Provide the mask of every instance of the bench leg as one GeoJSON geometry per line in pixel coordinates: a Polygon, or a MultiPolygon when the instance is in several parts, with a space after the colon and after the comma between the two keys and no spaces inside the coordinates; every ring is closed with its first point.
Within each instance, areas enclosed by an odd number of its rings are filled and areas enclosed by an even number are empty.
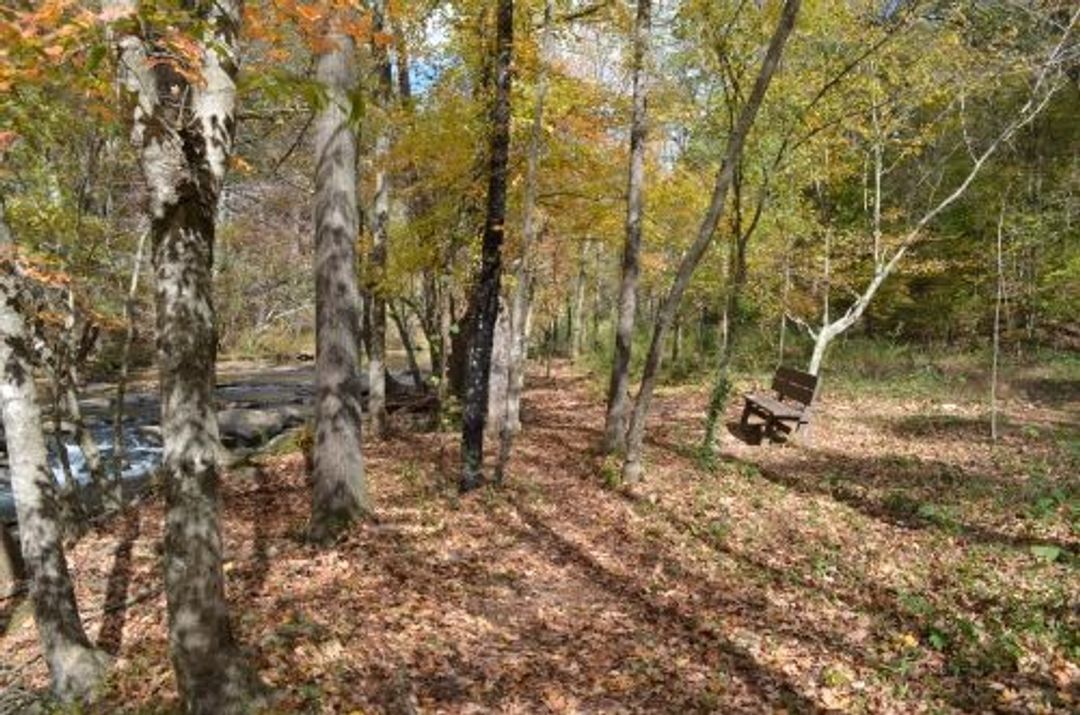
{"type": "Polygon", "coordinates": [[[748,399],[744,404],[744,409],[740,421],[740,431],[745,434],[749,424],[749,419],[751,412],[751,405],[748,399]]]}

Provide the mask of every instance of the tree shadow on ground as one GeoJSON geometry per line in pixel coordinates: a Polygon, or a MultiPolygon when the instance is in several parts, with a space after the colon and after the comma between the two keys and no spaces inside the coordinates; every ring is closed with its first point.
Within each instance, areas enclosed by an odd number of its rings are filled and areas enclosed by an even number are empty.
{"type": "Polygon", "coordinates": [[[3,580],[0,584],[2,598],[0,598],[0,637],[6,635],[18,611],[28,596],[28,584],[25,567],[18,538],[9,531],[7,525],[0,524],[0,549],[2,549],[0,566],[3,570],[0,575],[3,580]]]}
{"type": "Polygon", "coordinates": [[[816,449],[812,451],[800,451],[799,458],[768,465],[728,454],[733,461],[756,468],[765,479],[799,493],[823,496],[843,503],[874,519],[909,529],[938,529],[969,542],[1021,549],[1050,545],[1075,556],[1080,545],[1072,541],[1007,532],[986,525],[966,522],[951,512],[959,506],[970,514],[999,512],[1002,508],[981,509],[980,504],[990,502],[1019,506],[1029,503],[1032,496],[1025,484],[1008,479],[974,472],[940,460],[911,458],[905,455],[857,456],[838,450],[816,449]]]}
{"type": "MultiPolygon", "coordinates": [[[[692,522],[675,511],[629,492],[620,495],[643,513],[651,513],[668,522],[675,530],[748,567],[749,571],[767,574],[779,590],[792,594],[797,602],[815,603],[822,594],[872,617],[873,644],[879,648],[894,641],[897,633],[918,633],[929,644],[938,627],[911,596],[869,581],[859,569],[843,569],[841,579],[824,582],[793,570],[781,570],[759,557],[732,549],[723,538],[709,532],[708,524],[692,522]]],[[[753,460],[725,456],[745,474],[756,473],[775,484],[808,496],[824,496],[850,506],[869,517],[905,529],[936,529],[965,541],[1026,550],[1033,546],[1055,546],[1067,554],[1076,554],[1077,544],[1064,540],[1016,535],[975,524],[964,524],[933,510],[919,510],[920,502],[894,499],[903,490],[890,491],[884,500],[872,493],[848,491],[836,485],[836,470],[858,473],[878,467],[876,459],[860,459],[832,452],[817,455],[812,464],[797,460],[802,450],[789,452],[794,459],[781,467],[764,467],[753,460]]],[[[998,701],[1001,682],[1039,689],[1053,701],[1056,686],[1046,675],[1017,672],[1016,666],[994,661],[998,658],[1010,659],[996,641],[991,646],[977,648],[985,660],[972,664],[969,644],[947,644],[943,653],[955,667],[939,676],[941,683],[948,683],[946,700],[962,710],[993,708],[998,701]]],[[[902,485],[929,474],[929,478],[919,483],[923,493],[938,498],[962,499],[967,493],[963,481],[979,476],[963,472],[946,472],[947,498],[940,491],[930,494],[935,472],[944,470],[945,463],[890,455],[882,460],[900,474],[890,473],[885,484],[902,485]]],[[[964,605],[1013,614],[1009,618],[1023,618],[1008,598],[982,595],[971,601],[973,594],[965,593],[961,604],[938,600],[932,615],[962,623],[967,616],[964,605]]],[[[804,641],[813,640],[814,629],[796,621],[790,624],[750,623],[755,630],[788,634],[804,641]]],[[[1027,598],[1022,607],[1058,622],[1069,622],[1069,609],[1052,598],[1041,605],[1027,598]]],[[[861,661],[875,670],[889,670],[897,666],[883,654],[866,653],[861,661]]],[[[684,458],[686,448],[662,437],[651,445],[684,458]]],[[[1012,489],[1010,498],[1023,499],[1025,487],[1000,479],[1012,489]]],[[[831,649],[842,647],[842,633],[835,634],[831,649]]],[[[733,572],[733,582],[743,586],[745,579],[733,572]]],[[[1000,490],[999,480],[992,480],[991,490],[1000,490]]],[[[850,652],[862,652],[866,645],[846,649],[850,652]]]]}
{"type": "Polygon", "coordinates": [[[990,440],[990,421],[988,416],[973,416],[945,414],[913,414],[908,416],[883,418],[878,421],[886,431],[901,439],[930,439],[947,441],[984,442],[990,440]]]}
{"type": "MultiPolygon", "coordinates": [[[[819,712],[819,708],[780,673],[758,663],[751,655],[716,632],[704,619],[703,614],[736,613],[764,609],[764,597],[753,603],[737,597],[727,598],[718,584],[698,588],[714,595],[706,609],[690,613],[655,596],[642,581],[612,571],[513,496],[506,497],[514,512],[496,506],[484,513],[483,530],[511,537],[511,544],[481,545],[478,551],[463,552],[448,561],[431,559],[431,542],[399,530],[382,531],[363,547],[364,559],[390,580],[390,589],[401,599],[434,600],[515,633],[512,655],[499,641],[459,644],[437,658],[413,658],[412,668],[371,666],[363,677],[376,684],[380,700],[400,703],[404,693],[447,707],[477,699],[476,683],[483,683],[481,701],[493,708],[505,707],[515,697],[542,703],[545,692],[569,692],[584,679],[595,686],[614,668],[624,668],[641,659],[651,643],[678,644],[678,650],[715,667],[714,671],[736,676],[750,687],[758,701],[799,712],[819,712]],[[542,592],[546,582],[514,571],[518,565],[499,554],[518,547],[534,553],[572,580],[579,578],[591,594],[562,605],[569,609],[600,607],[626,609],[630,615],[620,629],[608,631],[593,619],[573,618],[554,624],[528,595],[542,592]],[[603,642],[603,651],[588,650],[584,643],[603,642]]],[[[673,663],[666,663],[648,679],[654,687],[635,696],[634,705],[656,711],[707,712],[716,707],[684,680],[673,663]]],[[[618,708],[627,704],[616,694],[599,695],[595,687],[582,707],[618,708]]],[[[389,662],[408,662],[411,654],[399,651],[389,662]]]]}
{"type": "Polygon", "coordinates": [[[141,532],[141,509],[137,505],[127,508],[122,522],[119,542],[114,552],[113,563],[107,580],[102,623],[98,636],[98,646],[107,652],[114,655],[119,653],[121,648],[128,607],[128,593],[133,570],[132,558],[134,546],[141,532]]]}
{"type": "Polygon", "coordinates": [[[1072,403],[1080,403],[1080,380],[1076,380],[1064,378],[1029,378],[1014,381],[1013,386],[1021,391],[1029,400],[1054,407],[1062,407],[1072,403]]]}
{"type": "MultiPolygon", "coordinates": [[[[9,630],[16,622],[18,614],[23,612],[23,605],[27,602],[28,592],[25,584],[21,584],[17,592],[13,595],[3,600],[0,604],[0,637],[6,636],[9,630]]],[[[30,611],[26,611],[28,615],[30,611]]]]}
{"type": "MultiPolygon", "coordinates": [[[[782,674],[758,663],[750,653],[724,637],[706,624],[694,613],[687,613],[678,607],[659,600],[637,581],[607,568],[581,547],[565,538],[534,511],[514,498],[511,502],[527,529],[510,526],[522,538],[533,543],[552,558],[571,564],[587,577],[588,581],[635,611],[642,626],[657,631],[656,635],[662,638],[678,638],[702,658],[721,657],[728,672],[735,674],[756,690],[763,701],[775,706],[808,713],[819,712],[820,708],[803,694],[782,674]]],[[[763,603],[751,605],[761,610],[763,603]]],[[[709,593],[700,589],[702,595],[709,593]]]]}
{"type": "Polygon", "coordinates": [[[270,568],[269,543],[271,536],[268,532],[268,527],[271,522],[267,515],[274,513],[275,503],[275,495],[269,481],[264,465],[255,465],[252,476],[256,488],[247,492],[238,500],[238,509],[250,524],[252,533],[251,560],[244,565],[243,577],[246,592],[250,595],[260,593],[263,589],[270,568]]]}

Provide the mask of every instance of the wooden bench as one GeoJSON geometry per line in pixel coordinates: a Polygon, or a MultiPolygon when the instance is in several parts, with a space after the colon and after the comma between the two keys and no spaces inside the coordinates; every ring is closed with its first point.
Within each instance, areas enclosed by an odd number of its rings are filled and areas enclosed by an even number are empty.
{"type": "Polygon", "coordinates": [[[771,389],[776,393],[775,397],[767,394],[753,393],[745,395],[745,405],[740,424],[743,435],[750,435],[750,417],[755,416],[765,421],[763,427],[766,435],[771,439],[790,434],[809,424],[810,407],[814,399],[818,380],[816,376],[791,368],[779,367],[773,379],[771,389]]]}

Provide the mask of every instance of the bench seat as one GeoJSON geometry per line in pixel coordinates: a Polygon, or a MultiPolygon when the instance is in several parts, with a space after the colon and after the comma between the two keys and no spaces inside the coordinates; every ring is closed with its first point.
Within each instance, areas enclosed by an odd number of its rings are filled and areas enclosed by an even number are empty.
{"type": "Polygon", "coordinates": [[[758,393],[752,393],[745,396],[746,400],[753,405],[773,417],[779,419],[800,419],[804,414],[805,410],[790,404],[785,403],[770,396],[758,393]]]}
{"type": "Polygon", "coordinates": [[[779,367],[773,379],[772,388],[776,395],[761,393],[745,394],[745,404],[740,425],[744,434],[749,434],[751,416],[764,420],[764,433],[772,439],[778,439],[783,435],[788,435],[809,424],[811,404],[816,396],[817,377],[791,368],[779,367]]]}

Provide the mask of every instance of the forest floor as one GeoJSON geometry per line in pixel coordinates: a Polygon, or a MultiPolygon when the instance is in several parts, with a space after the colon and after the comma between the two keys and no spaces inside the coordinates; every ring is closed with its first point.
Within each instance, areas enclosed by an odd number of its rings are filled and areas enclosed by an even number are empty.
{"type": "MultiPolygon", "coordinates": [[[[1002,440],[990,446],[980,405],[848,391],[827,392],[817,412],[813,444],[747,446],[725,433],[718,461],[704,464],[696,455],[706,391],[699,387],[662,390],[653,415],[646,481],[630,490],[609,488],[615,467],[593,453],[602,428],[602,401],[592,379],[558,364],[551,376],[532,378],[507,486],[459,498],[454,492],[457,435],[412,432],[364,447],[378,521],[356,528],[332,548],[319,550],[302,541],[310,500],[301,454],[277,455],[226,474],[223,492],[228,588],[238,636],[276,697],[276,712],[942,712],[959,711],[1074,712],[1080,702],[1077,472],[1080,440],[1075,397],[1052,392],[1045,403],[1010,402],[1002,440]]],[[[100,712],[160,712],[176,708],[175,688],[167,656],[160,558],[162,503],[155,496],[80,540],[68,553],[89,635],[118,657],[100,712]]],[[[47,684],[26,605],[0,601],[0,687],[8,703],[47,684]]]]}

